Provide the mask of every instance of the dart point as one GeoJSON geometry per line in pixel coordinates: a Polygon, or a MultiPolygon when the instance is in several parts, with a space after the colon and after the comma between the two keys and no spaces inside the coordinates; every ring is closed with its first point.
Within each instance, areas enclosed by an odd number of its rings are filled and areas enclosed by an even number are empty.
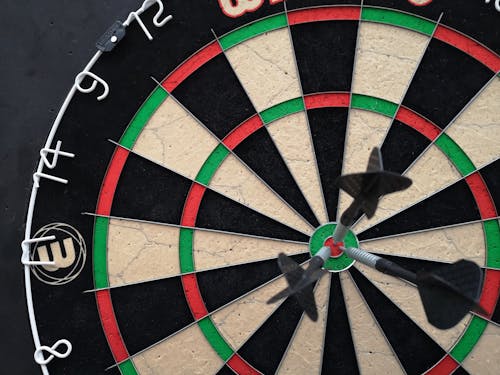
{"type": "Polygon", "coordinates": [[[338,242],[336,243],[333,238],[334,237],[328,237],[324,242],[324,246],[326,246],[330,248],[331,252],[330,258],[336,258],[340,257],[343,253],[342,249],[340,248],[344,246],[344,242],[338,242]]]}
{"type": "Polygon", "coordinates": [[[323,268],[331,272],[338,272],[346,270],[354,264],[355,260],[347,256],[339,247],[358,247],[359,243],[353,232],[349,230],[343,242],[334,242],[332,235],[338,223],[333,222],[322,225],[315,230],[309,241],[309,249],[311,256],[315,256],[322,247],[327,246],[330,248],[331,252],[330,258],[324,264],[323,268]]]}

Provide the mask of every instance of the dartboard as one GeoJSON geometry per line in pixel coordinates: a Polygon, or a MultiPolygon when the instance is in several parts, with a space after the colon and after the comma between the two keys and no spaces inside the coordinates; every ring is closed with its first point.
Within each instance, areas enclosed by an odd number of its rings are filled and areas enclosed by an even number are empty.
{"type": "Polygon", "coordinates": [[[500,2],[472,0],[171,0],[167,2],[148,0],[131,11],[129,18],[112,23],[97,42],[97,53],[76,77],[41,153],[29,206],[23,255],[28,306],[37,362],[45,374],[378,374],[498,374],[500,370],[500,232],[498,210],[500,203],[500,2]],[[326,243],[352,198],[338,188],[337,176],[364,171],[374,146],[380,149],[385,169],[409,177],[414,182],[409,189],[383,197],[373,218],[359,216],[345,239],[348,244],[382,256],[416,272],[468,258],[484,270],[479,310],[470,311],[456,326],[442,331],[428,323],[417,289],[410,283],[378,272],[342,254],[332,254],[323,267],[329,272],[312,286],[318,310],[318,321],[310,320],[293,296],[267,304],[271,297],[287,286],[276,259],[281,252],[302,265],[326,243]]]}

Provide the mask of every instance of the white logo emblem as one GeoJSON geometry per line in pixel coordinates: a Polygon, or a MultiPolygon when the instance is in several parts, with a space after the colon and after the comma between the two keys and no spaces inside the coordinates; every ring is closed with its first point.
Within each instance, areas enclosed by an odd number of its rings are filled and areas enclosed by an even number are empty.
{"type": "Polygon", "coordinates": [[[34,242],[32,251],[30,257],[32,261],[53,262],[56,264],[50,265],[42,265],[31,267],[33,274],[41,281],[50,285],[62,285],[70,282],[76,278],[81,272],[85,264],[86,258],[86,246],[83,238],[79,232],[72,226],[62,223],[53,223],[44,226],[36,232],[34,239],[52,236],[56,239],[52,241],[34,242]]]}

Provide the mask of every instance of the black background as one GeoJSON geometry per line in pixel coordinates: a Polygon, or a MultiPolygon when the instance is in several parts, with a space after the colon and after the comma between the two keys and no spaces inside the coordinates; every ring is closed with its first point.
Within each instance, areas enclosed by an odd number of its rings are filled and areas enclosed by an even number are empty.
{"type": "Polygon", "coordinates": [[[2,0],[0,14],[0,83],[0,200],[1,204],[0,227],[0,357],[1,363],[0,374],[36,374],[41,373],[33,359],[34,347],[30,331],[24,291],[24,274],[20,261],[21,251],[20,244],[24,236],[24,224],[32,183],[32,177],[39,159],[39,151],[43,146],[56,115],[77,74],[96,51],[94,46],[97,39],[116,19],[125,19],[129,11],[140,7],[142,0],[88,0],[82,1],[66,0],[22,1],[2,0]]]}

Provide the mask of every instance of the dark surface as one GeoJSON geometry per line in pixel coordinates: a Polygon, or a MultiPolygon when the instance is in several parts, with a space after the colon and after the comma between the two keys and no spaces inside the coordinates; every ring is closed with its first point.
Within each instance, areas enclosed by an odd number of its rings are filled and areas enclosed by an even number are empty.
{"type": "Polygon", "coordinates": [[[460,367],[457,368],[453,373],[453,375],[469,375],[469,374],[464,368],[460,366],[460,367]]]}
{"type": "MultiPolygon", "coordinates": [[[[172,52],[159,46],[166,42],[167,34],[152,27],[150,14],[144,14],[144,21],[156,38],[151,44],[144,44],[148,40],[136,22],[127,29],[127,37],[109,54],[103,55],[92,69],[93,73],[104,78],[110,87],[110,95],[103,102],[96,101],[96,93],[87,94],[79,93],[75,94],[55,134],[54,140],[62,140],[63,150],[75,153],[75,159],[61,158],[52,171],[44,167],[44,172],[63,177],[70,181],[66,185],[44,179],[40,182],[33,219],[32,232],[49,223],[62,222],[74,226],[82,235],[87,245],[88,255],[85,267],[77,279],[63,286],[51,287],[32,278],[33,299],[41,343],[50,346],[63,337],[69,340],[75,348],[67,359],[52,362],[47,366],[52,373],[75,374],[101,373],[114,361],[105,339],[94,298],[82,297],[82,291],[94,288],[92,245],[94,218],[81,212],[94,212],[102,182],[115,147],[107,139],[118,140],[138,109],[156,85],[146,72],[155,76],[163,74],[164,61],[172,60],[172,52]],[[142,52],[130,53],[138,50],[142,52]]],[[[144,191],[137,188],[133,198],[144,191]]],[[[142,164],[137,169],[146,173],[142,164]]],[[[130,157],[131,164],[139,158],[130,157]]],[[[135,183],[138,176],[131,174],[135,183]]],[[[149,9],[151,15],[156,9],[149,9]]],[[[183,50],[176,51],[182,56],[183,50]]],[[[131,9],[137,9],[135,3],[131,9]]],[[[127,172],[124,177],[127,183],[127,172]]]]}
{"type": "Polygon", "coordinates": [[[304,94],[334,91],[350,91],[358,25],[358,21],[324,21],[291,26],[291,33],[304,94]]]}
{"type": "Polygon", "coordinates": [[[233,375],[236,373],[228,366],[226,365],[220,369],[217,373],[217,375],[233,375]]]}
{"type": "Polygon", "coordinates": [[[184,295],[184,292],[180,276],[172,278],[111,289],[111,296],[120,331],[130,354],[134,354],[152,345],[184,328],[194,320],[184,295]]]}
{"type": "Polygon", "coordinates": [[[339,274],[337,273],[331,273],[331,280],[330,293],[328,305],[328,315],[325,334],[325,339],[323,351],[322,368],[322,374],[345,374],[347,375],[359,373],[359,369],[351,333],[351,329],[347,312],[339,274]]]}
{"type": "Polygon", "coordinates": [[[496,325],[500,325],[500,300],[496,302],[498,303],[497,304],[492,316],[491,319],[494,322],[498,324],[496,325]]]}
{"type": "Polygon", "coordinates": [[[255,211],[252,210],[213,191],[207,190],[201,203],[196,223],[197,227],[224,231],[236,233],[241,233],[271,238],[283,239],[304,242],[308,241],[307,235],[299,232],[255,211]]]}
{"type": "Polygon", "coordinates": [[[389,130],[381,148],[381,152],[383,156],[384,169],[392,172],[403,173],[411,164],[426,148],[430,142],[426,137],[419,132],[397,120],[395,120],[389,130]]]}
{"type": "Polygon", "coordinates": [[[111,211],[112,216],[152,221],[180,225],[185,202],[192,184],[192,181],[164,167],[131,153],[127,160],[120,177],[120,182],[117,187],[113,202],[113,207],[111,211]],[[152,185],[156,189],[151,189],[152,185]]]}
{"type": "Polygon", "coordinates": [[[323,194],[330,221],[336,221],[339,190],[335,181],[337,177],[341,175],[348,114],[348,108],[321,108],[307,111],[308,119],[312,137],[316,159],[321,180],[323,194]]]}
{"type": "MultiPolygon", "coordinates": [[[[111,289],[111,295],[115,308],[115,312],[121,333],[131,354],[141,351],[155,344],[187,326],[194,321],[185,297],[180,276],[171,278],[111,289]]],[[[281,274],[275,259],[202,272],[196,274],[202,297],[208,312],[212,312],[230,302],[240,297],[281,274]]],[[[300,264],[310,258],[308,253],[291,257],[300,264]]]]}
{"type": "Polygon", "coordinates": [[[29,326],[24,291],[23,270],[20,261],[20,243],[24,235],[24,224],[27,204],[31,190],[31,177],[39,156],[39,150],[43,145],[55,116],[75,77],[94,52],[94,42],[113,20],[125,17],[126,11],[137,4],[137,0],[89,0],[82,2],[48,0],[42,3],[32,0],[21,2],[3,2],[0,17],[2,28],[0,35],[0,70],[2,74],[2,89],[0,93],[0,140],[1,144],[0,161],[2,176],[0,180],[0,191],[2,212],[0,216],[2,245],[1,252],[2,262],[0,266],[1,282],[1,293],[0,316],[2,323],[0,349],[2,360],[2,372],[10,374],[36,374],[40,373],[33,361],[33,343],[29,326]]]}
{"type": "Polygon", "coordinates": [[[488,81],[493,77],[494,73],[485,66],[467,54],[437,39],[433,39],[430,43],[405,97],[402,104],[435,123],[439,128],[445,128],[459,112],[488,81]]]}
{"type": "Polygon", "coordinates": [[[233,150],[242,160],[286,202],[292,207],[305,219],[315,227],[320,225],[298,186],[269,133],[266,128],[261,128],[248,137],[233,150]]]}
{"type": "Polygon", "coordinates": [[[213,133],[220,139],[224,138],[227,134],[245,120],[257,113],[224,54],[219,54],[196,71],[177,87],[171,94],[213,133]]]}
{"type": "Polygon", "coordinates": [[[473,221],[481,219],[480,214],[470,189],[466,181],[463,179],[454,184],[401,212],[363,232],[358,235],[359,241],[387,236],[435,228],[473,221]],[[454,203],[460,201],[460,206],[454,203]]]}

